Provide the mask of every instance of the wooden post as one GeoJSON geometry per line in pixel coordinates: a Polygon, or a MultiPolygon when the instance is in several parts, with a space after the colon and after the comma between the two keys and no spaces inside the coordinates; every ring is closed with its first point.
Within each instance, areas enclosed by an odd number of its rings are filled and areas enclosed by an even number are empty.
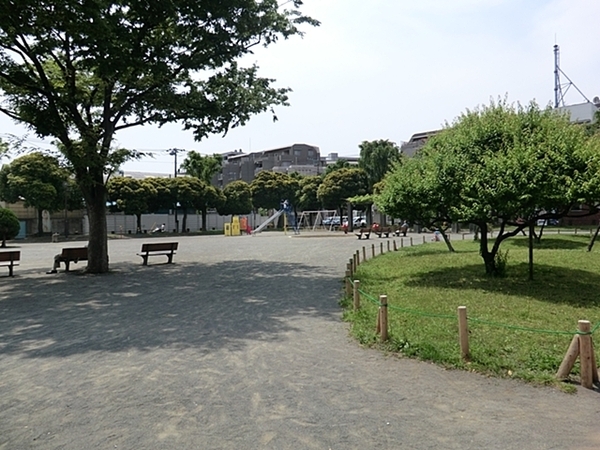
{"type": "Polygon", "coordinates": [[[469,342],[468,329],[467,310],[466,306],[459,306],[458,310],[459,339],[461,352],[461,357],[465,362],[469,360],[469,342]]]}
{"type": "Polygon", "coordinates": [[[462,235],[462,239],[464,242],[465,237],[465,233],[461,233],[462,235]]]}
{"type": "Polygon", "coordinates": [[[353,255],[353,266],[355,269],[355,271],[358,266],[357,260],[357,256],[355,252],[353,255]]]}
{"type": "Polygon", "coordinates": [[[600,381],[599,376],[598,369],[596,361],[595,352],[593,343],[593,339],[590,337],[591,348],[592,366],[592,378],[594,383],[598,383],[600,381]]]}
{"type": "Polygon", "coordinates": [[[349,263],[350,277],[353,277],[354,275],[355,269],[353,263],[353,258],[350,258],[349,261],[349,263]]]}
{"type": "MultiPolygon", "coordinates": [[[[588,334],[580,334],[579,337],[580,364],[581,378],[581,385],[586,388],[592,389],[593,385],[592,367],[591,344],[591,336],[588,334]]],[[[589,321],[585,320],[580,320],[578,323],[578,328],[581,333],[589,333],[591,325],[589,321]]]]}
{"type": "Polygon", "coordinates": [[[357,266],[360,265],[360,251],[358,250],[356,250],[356,264],[357,266]]]}
{"type": "Polygon", "coordinates": [[[400,248],[404,248],[404,239],[402,236],[400,239],[400,248]]]}
{"type": "Polygon", "coordinates": [[[410,237],[410,245],[412,248],[413,244],[413,237],[410,237]]]}
{"type": "Polygon", "coordinates": [[[354,280],[353,285],[353,306],[355,311],[359,309],[360,309],[360,292],[359,294],[360,281],[358,280],[354,280]]]}
{"type": "Polygon", "coordinates": [[[363,261],[366,261],[367,257],[366,256],[366,247],[364,246],[362,247],[363,255],[363,261]]]}
{"type": "Polygon", "coordinates": [[[560,366],[556,375],[556,379],[563,380],[567,379],[574,365],[579,354],[579,335],[575,335],[572,340],[570,344],[563,360],[560,366]]]}
{"type": "Polygon", "coordinates": [[[374,259],[375,255],[375,244],[372,244],[372,256],[374,259]]]}
{"type": "Polygon", "coordinates": [[[388,239],[387,244],[387,251],[390,252],[390,242],[388,239]]]}
{"type": "Polygon", "coordinates": [[[382,255],[384,251],[383,242],[380,242],[380,255],[382,255]]]}
{"type": "Polygon", "coordinates": [[[422,236],[423,240],[423,244],[427,243],[426,242],[426,238],[425,235],[422,236]]]}
{"type": "Polygon", "coordinates": [[[376,334],[380,334],[381,332],[381,307],[378,308],[378,309],[376,321],[376,334]]]}
{"type": "Polygon", "coordinates": [[[351,275],[349,270],[346,270],[345,277],[346,293],[348,296],[352,295],[352,287],[350,279],[351,279],[351,275]]]}
{"type": "Polygon", "coordinates": [[[379,296],[381,306],[380,310],[381,340],[383,342],[387,341],[388,337],[388,324],[387,309],[388,305],[387,300],[387,295],[381,295],[379,296]]]}
{"type": "Polygon", "coordinates": [[[398,250],[396,241],[394,239],[393,244],[393,250],[396,251],[398,250]]]}

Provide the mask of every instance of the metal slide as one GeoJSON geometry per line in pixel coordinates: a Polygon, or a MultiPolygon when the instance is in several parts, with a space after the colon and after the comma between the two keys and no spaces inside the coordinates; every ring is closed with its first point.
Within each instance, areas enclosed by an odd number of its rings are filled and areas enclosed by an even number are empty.
{"type": "Polygon", "coordinates": [[[252,232],[254,234],[261,232],[266,226],[272,222],[277,219],[283,214],[284,210],[282,208],[270,217],[263,223],[252,232]]]}

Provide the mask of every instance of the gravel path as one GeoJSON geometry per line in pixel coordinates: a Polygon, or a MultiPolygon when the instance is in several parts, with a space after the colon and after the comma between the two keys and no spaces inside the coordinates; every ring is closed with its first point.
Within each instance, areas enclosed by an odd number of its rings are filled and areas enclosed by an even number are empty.
{"type": "Polygon", "coordinates": [[[63,244],[21,244],[23,264],[15,270],[15,279],[0,278],[0,450],[31,449],[554,449],[600,449],[600,399],[597,392],[580,390],[575,396],[510,380],[496,380],[461,371],[447,371],[427,363],[392,357],[361,348],[349,338],[337,304],[345,262],[365,243],[351,236],[331,235],[292,237],[273,232],[251,237],[179,237],[180,249],[172,266],[155,257],[146,268],[135,254],[142,247],[139,239],[110,240],[109,247],[112,273],[100,276],[44,273],[63,244]]]}

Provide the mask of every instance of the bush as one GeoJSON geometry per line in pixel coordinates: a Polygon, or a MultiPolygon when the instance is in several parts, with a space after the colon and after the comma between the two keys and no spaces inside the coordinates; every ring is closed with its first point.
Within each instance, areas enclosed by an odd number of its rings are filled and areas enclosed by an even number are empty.
{"type": "Polygon", "coordinates": [[[14,213],[10,210],[5,208],[0,208],[0,235],[2,238],[2,247],[6,247],[6,239],[12,239],[17,236],[20,230],[20,223],[18,219],[14,213]]]}

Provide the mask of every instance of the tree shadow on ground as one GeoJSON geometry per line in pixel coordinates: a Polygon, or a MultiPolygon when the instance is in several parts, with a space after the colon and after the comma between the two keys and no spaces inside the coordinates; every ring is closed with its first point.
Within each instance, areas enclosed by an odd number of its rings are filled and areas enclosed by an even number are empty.
{"type": "MultiPolygon", "coordinates": [[[[589,243],[590,238],[586,236],[571,236],[567,239],[563,239],[552,237],[543,236],[539,243],[534,240],[534,250],[546,249],[563,250],[577,250],[586,248],[589,243]]],[[[529,239],[525,237],[518,239],[508,239],[503,245],[508,244],[512,246],[529,248],[529,239]]]]}
{"type": "Polygon", "coordinates": [[[527,280],[528,266],[527,262],[510,266],[508,278],[495,278],[484,275],[482,264],[454,267],[449,267],[431,271],[411,277],[405,284],[409,287],[427,287],[441,289],[478,290],[516,296],[525,296],[549,303],[564,304],[580,307],[600,307],[600,296],[598,296],[598,286],[600,286],[600,274],[586,271],[542,264],[535,264],[533,281],[527,280]]]}
{"type": "Polygon", "coordinates": [[[338,295],[340,287],[338,276],[307,265],[244,260],[211,265],[193,264],[157,264],[149,266],[115,265],[113,272],[103,275],[84,275],[60,273],[51,277],[19,276],[0,287],[0,354],[17,354],[27,357],[64,357],[72,354],[99,351],[119,352],[131,349],[147,350],[169,346],[200,348],[208,352],[224,347],[241,348],[248,339],[268,340],[279,339],[287,332],[294,330],[290,317],[315,315],[339,321],[338,295]]]}

